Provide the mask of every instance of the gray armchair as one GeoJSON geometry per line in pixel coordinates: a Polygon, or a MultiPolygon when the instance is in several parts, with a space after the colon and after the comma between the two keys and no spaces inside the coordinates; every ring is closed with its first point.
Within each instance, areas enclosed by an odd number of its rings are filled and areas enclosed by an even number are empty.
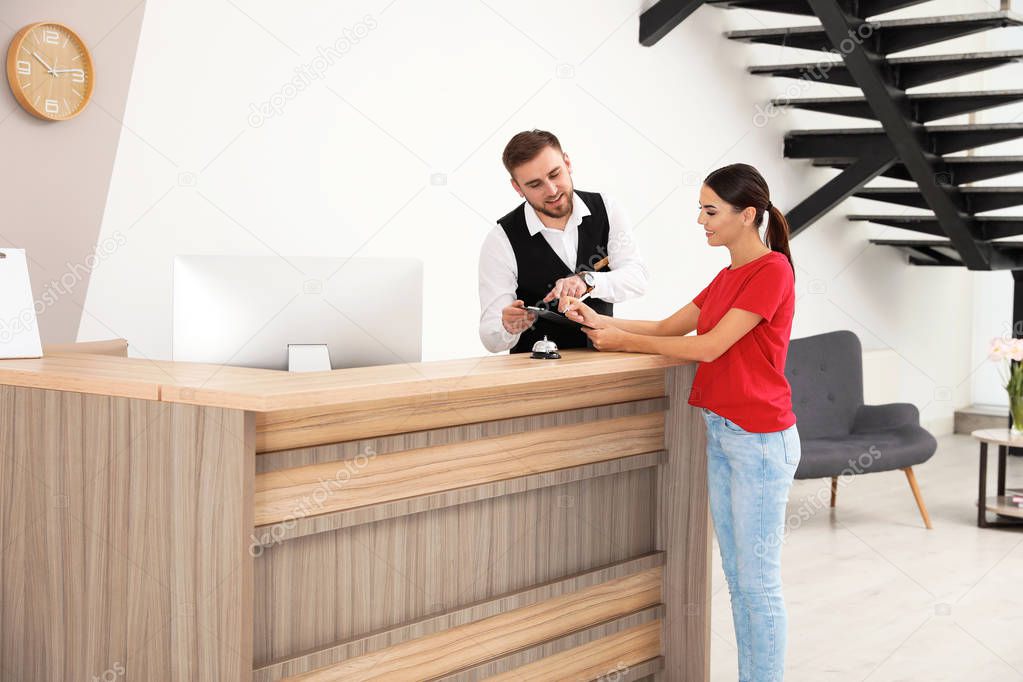
{"type": "Polygon", "coordinates": [[[802,458],[795,475],[796,479],[831,478],[831,507],[836,503],[838,477],[847,474],[873,473],[898,469],[904,471],[926,527],[930,529],[932,525],[913,472],[912,467],[928,460],[936,451],[937,443],[934,437],[919,425],[919,410],[912,404],[863,405],[862,349],[858,337],[850,331],[837,331],[791,340],[788,352],[785,373],[792,388],[793,409],[797,417],[802,449],[802,458]]]}

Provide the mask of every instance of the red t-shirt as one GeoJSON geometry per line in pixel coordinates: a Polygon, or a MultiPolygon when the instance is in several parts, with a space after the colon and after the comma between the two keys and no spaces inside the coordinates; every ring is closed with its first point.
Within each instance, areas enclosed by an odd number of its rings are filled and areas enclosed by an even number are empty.
{"type": "Polygon", "coordinates": [[[699,364],[688,404],[706,408],[734,422],[747,431],[764,433],[784,430],[797,422],[791,404],[791,389],[784,372],[794,310],[794,273],[785,254],[773,251],[735,269],[724,268],[692,302],[700,308],[696,331],[698,335],[708,333],[732,307],[758,314],[764,319],[714,361],[699,364]]]}

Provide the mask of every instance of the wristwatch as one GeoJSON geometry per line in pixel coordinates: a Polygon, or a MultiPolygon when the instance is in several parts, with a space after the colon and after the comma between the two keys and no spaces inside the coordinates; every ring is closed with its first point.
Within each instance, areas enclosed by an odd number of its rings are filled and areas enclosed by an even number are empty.
{"type": "Polygon", "coordinates": [[[594,289],[596,283],[596,279],[593,273],[589,271],[582,271],[576,274],[583,280],[587,287],[586,293],[588,293],[594,289]]]}

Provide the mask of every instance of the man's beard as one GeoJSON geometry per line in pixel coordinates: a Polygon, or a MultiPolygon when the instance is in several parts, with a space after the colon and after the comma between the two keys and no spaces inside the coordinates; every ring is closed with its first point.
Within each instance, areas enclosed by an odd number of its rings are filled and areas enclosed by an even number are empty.
{"type": "Polygon", "coordinates": [[[553,211],[548,208],[546,202],[542,202],[540,206],[530,204],[536,211],[551,218],[558,219],[571,215],[574,205],[574,189],[565,190],[565,196],[567,200],[566,208],[561,212],[553,211]]]}

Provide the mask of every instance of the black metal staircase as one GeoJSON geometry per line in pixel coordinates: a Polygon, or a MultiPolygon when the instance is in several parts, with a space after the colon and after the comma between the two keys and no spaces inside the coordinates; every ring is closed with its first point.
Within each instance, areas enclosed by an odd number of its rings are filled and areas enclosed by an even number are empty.
{"type": "MultiPolygon", "coordinates": [[[[930,215],[858,214],[848,218],[915,231],[933,237],[925,240],[875,239],[872,243],[902,249],[914,265],[964,266],[976,270],[1010,269],[1023,272],[1023,244],[996,240],[1023,235],[1023,217],[996,217],[977,214],[1023,205],[1023,186],[967,186],[972,183],[1023,172],[1023,156],[947,156],[1023,137],[1023,123],[932,125],[933,121],[1022,101],[1023,90],[907,93],[909,89],[1023,60],[1023,49],[977,53],[900,57],[892,54],[987,30],[1023,25],[1023,17],[1008,11],[893,20],[871,18],[928,0],[660,0],[640,17],[640,42],[652,46],[704,3],[721,8],[751,9],[817,17],[819,25],[734,31],[725,34],[732,40],[816,51],[814,62],[749,67],[750,74],[850,86],[861,90],[859,95],[772,100],[771,105],[876,121],[880,127],[790,131],[785,137],[784,154],[787,158],[811,160],[814,166],[834,168],[841,172],[791,210],[787,216],[795,236],[850,195],[933,211],[930,215]],[[906,187],[872,187],[867,184],[879,175],[915,183],[906,187]],[[821,49],[830,54],[822,61],[821,49]]],[[[1023,288],[1017,286],[1017,297],[1023,311],[1023,288]]]]}

